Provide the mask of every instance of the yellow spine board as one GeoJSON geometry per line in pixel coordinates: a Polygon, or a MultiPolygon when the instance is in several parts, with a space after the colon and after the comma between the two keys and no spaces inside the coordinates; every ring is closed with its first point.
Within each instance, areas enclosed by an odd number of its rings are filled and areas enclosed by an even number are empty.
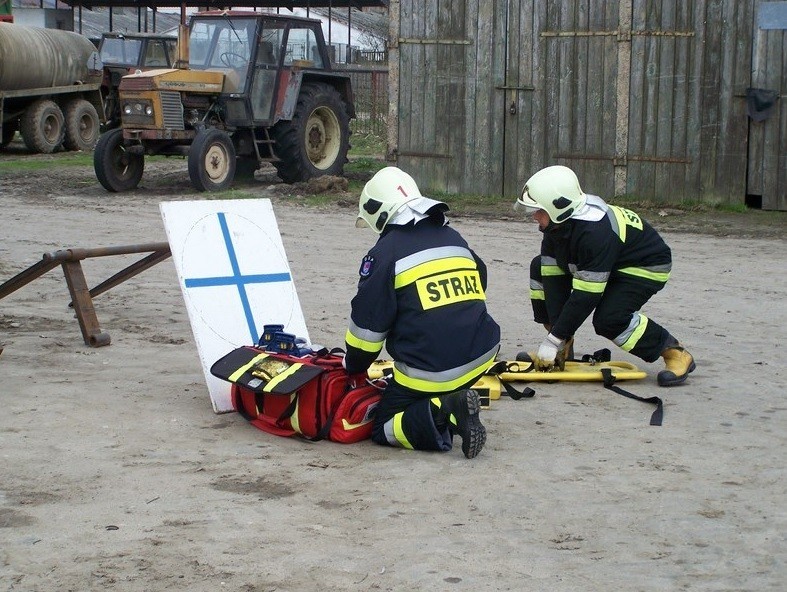
{"type": "MultiPolygon", "coordinates": [[[[489,408],[489,401],[500,399],[501,395],[501,384],[497,376],[486,375],[480,377],[478,380],[471,388],[478,390],[482,408],[489,408]]],[[[385,375],[386,371],[390,372],[393,368],[393,362],[385,360],[376,360],[370,367],[367,372],[369,378],[373,380],[381,378],[385,375]]]]}
{"type": "Polygon", "coordinates": [[[503,382],[526,382],[543,381],[547,382],[562,381],[578,382],[603,381],[601,369],[608,368],[612,371],[612,375],[618,380],[639,380],[647,377],[647,373],[639,369],[632,363],[620,361],[598,362],[594,363],[586,362],[566,362],[564,371],[551,371],[547,372],[531,370],[532,364],[528,362],[513,361],[507,363],[508,370],[497,375],[503,382]]]}

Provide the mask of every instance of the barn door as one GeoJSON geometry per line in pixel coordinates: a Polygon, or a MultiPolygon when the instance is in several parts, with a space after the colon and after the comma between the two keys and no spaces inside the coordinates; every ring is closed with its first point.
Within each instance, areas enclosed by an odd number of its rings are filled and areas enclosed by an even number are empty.
{"type": "Polygon", "coordinates": [[[617,89],[616,85],[618,37],[617,24],[617,4],[612,0],[601,4],[579,0],[544,2],[529,0],[510,0],[506,18],[505,82],[497,90],[505,95],[504,194],[516,195],[528,177],[544,166],[562,164],[572,167],[587,184],[602,193],[611,192],[616,151],[617,89]]]}
{"type": "Polygon", "coordinates": [[[747,204],[767,210],[787,210],[787,167],[780,165],[787,157],[787,134],[783,131],[787,125],[787,2],[761,2],[758,7],[753,33],[752,84],[747,93],[747,111],[749,118],[749,136],[747,188],[747,204]]]}
{"type": "Polygon", "coordinates": [[[500,9],[503,15],[504,45],[498,58],[504,63],[500,71],[502,78],[497,80],[495,88],[498,95],[498,112],[494,116],[500,123],[502,146],[501,160],[502,170],[502,195],[515,196],[520,192],[523,184],[533,172],[533,162],[540,162],[539,147],[530,142],[533,137],[534,109],[538,107],[535,82],[537,77],[536,66],[538,31],[540,20],[534,10],[541,11],[532,0],[512,0],[502,3],[500,9]]]}

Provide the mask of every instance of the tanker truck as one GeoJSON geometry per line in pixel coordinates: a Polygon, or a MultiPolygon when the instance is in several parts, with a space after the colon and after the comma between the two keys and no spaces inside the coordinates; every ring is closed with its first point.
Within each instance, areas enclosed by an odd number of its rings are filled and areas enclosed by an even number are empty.
{"type": "Polygon", "coordinates": [[[27,148],[34,152],[51,153],[62,145],[70,150],[92,150],[100,133],[100,124],[105,120],[101,94],[102,71],[96,48],[88,38],[74,32],[25,26],[0,21],[0,148],[5,147],[19,130],[27,148]]]}

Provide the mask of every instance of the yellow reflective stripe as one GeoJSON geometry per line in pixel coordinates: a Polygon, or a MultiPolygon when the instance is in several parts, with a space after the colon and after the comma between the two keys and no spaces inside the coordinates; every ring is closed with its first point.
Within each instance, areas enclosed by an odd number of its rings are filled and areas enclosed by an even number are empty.
{"type": "Polygon", "coordinates": [[[641,231],[643,230],[643,223],[639,215],[632,211],[623,207],[610,205],[609,208],[613,213],[618,225],[618,232],[620,240],[625,243],[627,232],[627,227],[629,226],[641,231]]]}
{"type": "Polygon", "coordinates": [[[402,447],[408,449],[412,450],[414,448],[405,435],[402,426],[403,412],[398,412],[393,418],[393,433],[396,440],[402,447]]]}
{"type": "Polygon", "coordinates": [[[450,392],[456,390],[465,384],[471,381],[472,378],[481,374],[494,364],[494,356],[492,359],[475,368],[453,380],[442,382],[437,382],[410,377],[403,374],[394,365],[394,380],[399,384],[408,388],[421,392],[450,392]]]}
{"type": "Polygon", "coordinates": [[[641,268],[632,267],[630,268],[625,268],[617,270],[621,273],[662,283],[666,283],[670,276],[670,272],[654,272],[641,268]]]}
{"type": "Polygon", "coordinates": [[[648,324],[648,318],[639,313],[640,321],[637,327],[626,341],[620,347],[625,351],[631,351],[636,345],[644,333],[648,324]]]}
{"type": "Polygon", "coordinates": [[[543,289],[539,290],[530,289],[530,299],[533,300],[545,300],[545,293],[543,289]]]}
{"type": "Polygon", "coordinates": [[[395,276],[394,284],[395,290],[415,282],[417,280],[434,274],[462,269],[476,269],[475,261],[464,257],[447,257],[417,265],[414,267],[400,273],[395,276]]]}
{"type": "MultiPolygon", "coordinates": [[[[293,413],[290,417],[290,421],[291,427],[296,433],[302,433],[299,424],[298,402],[296,400],[295,408],[293,413]]],[[[290,403],[297,397],[297,392],[290,395],[290,403]]]]}
{"type": "Polygon", "coordinates": [[[346,419],[342,418],[342,426],[345,431],[350,431],[362,427],[366,425],[372,421],[371,419],[366,420],[356,424],[349,423],[346,419]]]}
{"type": "Polygon", "coordinates": [[[618,224],[618,234],[621,241],[625,243],[626,238],[626,234],[627,222],[622,211],[618,208],[613,206],[609,206],[614,215],[618,224]]]}
{"type": "Polygon", "coordinates": [[[246,364],[238,369],[226,379],[231,382],[235,382],[246,372],[253,366],[258,362],[269,356],[263,353],[256,356],[246,364]]]}
{"type": "Polygon", "coordinates": [[[541,265],[541,273],[542,277],[554,276],[558,276],[565,275],[565,273],[559,266],[555,265],[541,265]]]}
{"type": "Polygon", "coordinates": [[[263,391],[267,392],[271,392],[275,386],[298,371],[299,369],[303,367],[303,363],[294,363],[286,370],[282,372],[274,377],[269,381],[267,383],[263,389],[263,391]]]}
{"type": "Polygon", "coordinates": [[[383,345],[383,341],[377,342],[371,342],[360,339],[354,335],[349,330],[346,332],[345,339],[347,344],[355,348],[372,353],[376,353],[382,350],[383,345]]]}
{"type": "Polygon", "coordinates": [[[606,282],[590,282],[574,278],[572,282],[572,289],[593,293],[603,293],[606,286],[606,282]]]}

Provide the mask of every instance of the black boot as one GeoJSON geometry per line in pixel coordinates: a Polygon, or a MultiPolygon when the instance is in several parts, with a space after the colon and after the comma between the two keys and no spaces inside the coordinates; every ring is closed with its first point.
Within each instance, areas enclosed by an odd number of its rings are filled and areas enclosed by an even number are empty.
{"type": "Polygon", "coordinates": [[[484,446],[486,439],[486,431],[479,418],[480,404],[478,393],[474,390],[464,390],[440,397],[441,405],[440,414],[446,421],[451,432],[459,435],[462,439],[462,450],[466,458],[471,459],[478,455],[484,446]]]}

